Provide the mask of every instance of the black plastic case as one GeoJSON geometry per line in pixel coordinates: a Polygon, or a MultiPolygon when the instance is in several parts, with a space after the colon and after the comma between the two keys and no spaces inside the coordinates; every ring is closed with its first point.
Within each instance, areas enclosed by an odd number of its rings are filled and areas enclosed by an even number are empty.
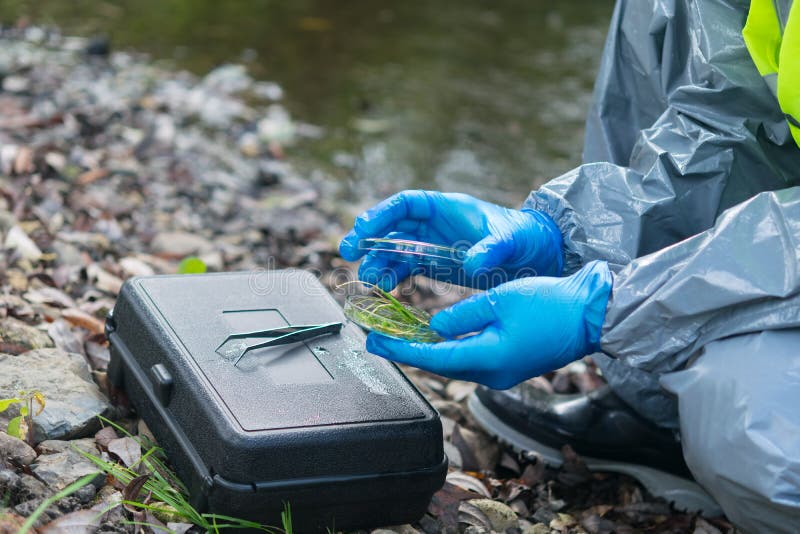
{"type": "Polygon", "coordinates": [[[284,502],[290,502],[296,531],[363,528],[411,522],[423,516],[432,494],[442,486],[447,469],[438,414],[393,364],[365,352],[363,331],[347,322],[340,333],[282,347],[263,348],[248,353],[236,367],[214,350],[231,333],[282,326],[347,321],[339,305],[312,274],[297,270],[277,271],[143,277],[126,281],[106,328],[111,347],[110,378],[115,385],[124,387],[135,407],[167,453],[198,509],[276,525],[284,502]]]}

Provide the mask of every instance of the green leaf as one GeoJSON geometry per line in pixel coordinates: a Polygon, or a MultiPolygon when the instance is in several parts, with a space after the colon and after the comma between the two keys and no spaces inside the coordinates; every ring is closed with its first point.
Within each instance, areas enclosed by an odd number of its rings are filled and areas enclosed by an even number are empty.
{"type": "Polygon", "coordinates": [[[29,412],[28,406],[23,404],[24,405],[21,405],[19,410],[21,416],[28,416],[29,412]]]}
{"type": "Polygon", "coordinates": [[[0,413],[1,413],[8,409],[12,405],[24,402],[23,400],[18,398],[10,398],[8,399],[4,399],[0,400],[0,413]]]}
{"type": "Polygon", "coordinates": [[[11,436],[15,437],[19,439],[23,439],[20,433],[20,425],[23,418],[22,416],[17,416],[9,421],[7,428],[7,433],[11,436]]]}
{"type": "Polygon", "coordinates": [[[194,256],[190,256],[183,259],[178,266],[178,274],[198,274],[205,273],[207,270],[206,264],[199,258],[194,256]]]}

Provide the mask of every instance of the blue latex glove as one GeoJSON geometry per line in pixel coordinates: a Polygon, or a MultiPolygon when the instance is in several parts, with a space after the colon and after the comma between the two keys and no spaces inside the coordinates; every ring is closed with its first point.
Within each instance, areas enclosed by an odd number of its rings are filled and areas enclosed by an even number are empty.
{"type": "Polygon", "coordinates": [[[438,279],[478,288],[491,287],[518,277],[536,275],[557,276],[561,274],[563,261],[562,240],[559,229],[549,216],[534,210],[513,210],[480,200],[465,194],[410,190],[404,191],[386,199],[357,217],[353,229],[345,236],[340,245],[341,256],[348,261],[356,261],[365,253],[357,247],[360,239],[388,237],[433,243],[450,247],[456,244],[469,246],[462,269],[451,269],[447,272],[430,272],[429,268],[390,259],[385,253],[370,252],[360,266],[359,278],[389,291],[410,274],[422,274],[438,279]]]}
{"type": "Polygon", "coordinates": [[[559,368],[599,349],[601,330],[612,285],[612,276],[606,263],[594,261],[569,277],[559,278],[544,277],[524,278],[503,284],[484,293],[470,297],[434,315],[430,326],[448,340],[438,343],[416,343],[397,340],[372,332],[367,339],[367,351],[397,362],[407,364],[449,377],[482,383],[494,389],[505,389],[525,380],[559,368]]]}

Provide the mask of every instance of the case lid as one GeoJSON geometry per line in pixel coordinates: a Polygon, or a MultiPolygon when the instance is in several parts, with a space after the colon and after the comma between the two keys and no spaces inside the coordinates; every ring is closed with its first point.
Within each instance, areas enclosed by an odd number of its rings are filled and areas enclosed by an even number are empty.
{"type": "MultiPolygon", "coordinates": [[[[133,281],[144,293],[158,316],[184,349],[175,364],[194,366],[209,388],[242,430],[248,432],[357,423],[398,421],[431,417],[432,411],[425,401],[390,363],[364,351],[363,333],[352,323],[345,324],[340,334],[325,336],[292,345],[251,350],[236,366],[214,351],[230,334],[295,324],[319,324],[346,320],[340,307],[314,277],[302,271],[287,270],[246,273],[227,273],[193,276],[187,275],[143,278],[133,281]]],[[[136,342],[125,340],[129,348],[136,342]]],[[[118,324],[125,318],[116,316],[118,324]]]]}

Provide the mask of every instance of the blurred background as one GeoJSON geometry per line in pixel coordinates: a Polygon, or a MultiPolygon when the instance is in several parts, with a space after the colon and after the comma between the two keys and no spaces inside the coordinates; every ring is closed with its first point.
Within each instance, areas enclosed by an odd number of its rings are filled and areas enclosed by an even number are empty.
{"type": "Polygon", "coordinates": [[[612,0],[524,1],[449,0],[392,2],[387,0],[320,1],[122,0],[118,1],[6,0],[0,3],[0,20],[6,24],[56,25],[67,35],[109,37],[112,49],[142,51],[171,68],[186,69],[202,76],[220,64],[240,62],[255,79],[274,81],[273,94],[295,120],[314,126],[285,156],[303,174],[327,185],[334,198],[360,206],[404,188],[419,187],[463,192],[508,205],[518,205],[533,187],[572,168],[580,159],[584,121],[612,7],[612,0]]]}

